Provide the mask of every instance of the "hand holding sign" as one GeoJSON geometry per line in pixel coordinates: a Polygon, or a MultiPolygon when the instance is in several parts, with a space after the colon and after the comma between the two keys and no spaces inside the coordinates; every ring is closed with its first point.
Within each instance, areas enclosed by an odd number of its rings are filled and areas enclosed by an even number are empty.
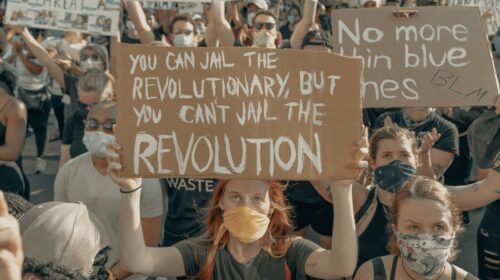
{"type": "Polygon", "coordinates": [[[142,180],[141,178],[133,178],[121,177],[119,173],[122,167],[118,153],[121,149],[121,147],[118,143],[114,142],[107,143],[107,159],[108,163],[107,174],[111,178],[113,182],[120,186],[123,191],[128,191],[136,189],[141,186],[142,180]]]}
{"type": "Polygon", "coordinates": [[[0,279],[15,280],[20,280],[22,271],[23,257],[22,245],[20,233],[19,225],[16,219],[8,214],[8,207],[3,192],[0,192],[0,279]]]}
{"type": "MultiPolygon", "coordinates": [[[[362,175],[364,171],[368,168],[369,164],[367,160],[369,155],[369,149],[368,128],[364,128],[362,137],[356,141],[357,149],[349,163],[347,165],[358,172],[358,178],[362,175]]],[[[312,180],[311,183],[317,192],[326,200],[332,202],[331,191],[331,187],[350,187],[353,181],[354,180],[312,180]]]]}

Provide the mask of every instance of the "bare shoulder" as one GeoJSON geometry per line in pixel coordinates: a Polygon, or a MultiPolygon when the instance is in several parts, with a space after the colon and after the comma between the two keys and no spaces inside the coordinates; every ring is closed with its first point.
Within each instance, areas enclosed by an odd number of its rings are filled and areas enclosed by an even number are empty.
{"type": "Polygon", "coordinates": [[[357,213],[359,210],[365,203],[368,197],[369,191],[369,189],[365,186],[354,181],[352,189],[353,203],[354,212],[357,213]]]}
{"type": "Polygon", "coordinates": [[[26,112],[26,107],[24,103],[16,98],[13,98],[5,102],[7,103],[5,109],[8,114],[12,116],[15,115],[25,115],[27,111],[26,112]]]}
{"type": "Polygon", "coordinates": [[[372,261],[371,263],[371,260],[364,263],[360,266],[356,272],[354,279],[355,280],[365,280],[374,279],[374,271],[372,261]]]}

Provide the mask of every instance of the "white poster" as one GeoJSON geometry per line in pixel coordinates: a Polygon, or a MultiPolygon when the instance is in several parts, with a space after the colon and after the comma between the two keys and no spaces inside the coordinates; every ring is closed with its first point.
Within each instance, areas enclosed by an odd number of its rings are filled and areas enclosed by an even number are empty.
{"type": "Polygon", "coordinates": [[[482,15],[487,12],[491,13],[491,16],[487,18],[486,23],[486,30],[489,35],[494,35],[500,27],[500,0],[449,0],[448,3],[451,6],[475,6],[479,7],[482,15]]]}
{"type": "Polygon", "coordinates": [[[5,22],[9,24],[33,27],[43,29],[54,29],[68,31],[78,31],[88,33],[99,33],[105,35],[115,36],[118,29],[119,16],[120,12],[120,0],[9,0],[7,6],[5,14],[5,22]]]}

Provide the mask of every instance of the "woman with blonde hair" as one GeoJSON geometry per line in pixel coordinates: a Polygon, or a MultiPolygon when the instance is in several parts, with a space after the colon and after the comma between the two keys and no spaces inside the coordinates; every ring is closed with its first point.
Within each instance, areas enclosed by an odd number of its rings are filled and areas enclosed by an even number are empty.
{"type": "Polygon", "coordinates": [[[417,176],[408,180],[396,195],[390,213],[390,224],[392,231],[389,243],[390,255],[376,258],[364,263],[359,269],[354,280],[375,279],[381,280],[386,279],[448,279],[455,280],[460,279],[471,280],[477,278],[450,263],[456,257],[457,237],[463,230],[461,213],[451,193],[442,185],[438,182],[421,176],[417,176]]]}

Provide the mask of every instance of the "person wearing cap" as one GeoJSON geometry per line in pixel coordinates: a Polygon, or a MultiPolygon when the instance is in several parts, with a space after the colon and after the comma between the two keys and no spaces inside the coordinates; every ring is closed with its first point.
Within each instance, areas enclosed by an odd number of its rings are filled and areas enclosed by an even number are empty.
{"type": "Polygon", "coordinates": [[[381,1],[379,0],[361,0],[360,2],[360,6],[363,8],[376,8],[380,7],[381,1]]]}
{"type": "MultiPolygon", "coordinates": [[[[108,165],[105,156],[106,144],[114,139],[114,132],[113,127],[116,120],[116,103],[112,101],[105,101],[98,104],[89,112],[85,121],[85,129],[83,141],[88,151],[63,165],[57,174],[54,185],[54,201],[73,202],[81,201],[104,223],[104,228],[110,237],[111,249],[109,257],[113,265],[112,270],[120,279],[128,275],[125,271],[121,270],[119,264],[117,238],[120,194],[116,185],[106,173],[108,165]]],[[[143,179],[144,190],[141,196],[141,222],[143,226],[143,237],[148,246],[159,246],[163,219],[163,196],[160,184],[158,179],[143,179]]]]}
{"type": "Polygon", "coordinates": [[[25,260],[23,265],[24,279],[72,279],[105,280],[110,279],[111,273],[107,268],[109,264],[108,254],[110,243],[103,224],[84,204],[78,203],[46,202],[32,207],[19,218],[19,222],[25,260]]]}
{"type": "Polygon", "coordinates": [[[246,9],[246,22],[249,27],[253,27],[255,18],[256,18],[257,12],[261,10],[268,10],[268,5],[266,1],[264,0],[247,0],[245,1],[246,5],[245,7],[246,9]]]}

